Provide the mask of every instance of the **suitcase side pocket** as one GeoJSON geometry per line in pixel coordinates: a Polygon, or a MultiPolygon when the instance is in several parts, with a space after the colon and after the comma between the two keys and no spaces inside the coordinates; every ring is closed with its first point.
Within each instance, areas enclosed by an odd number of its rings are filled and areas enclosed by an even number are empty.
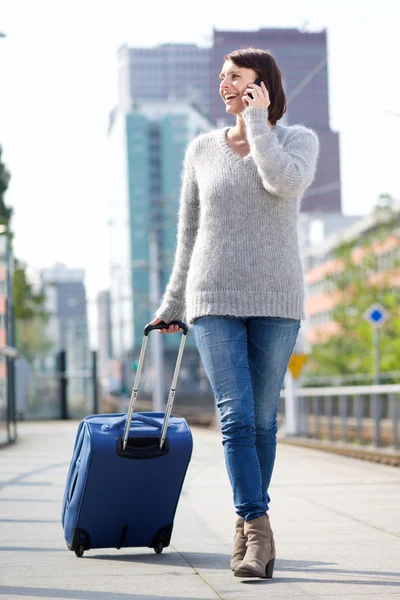
{"type": "Polygon", "coordinates": [[[62,523],[64,527],[64,524],[67,510],[77,483],[81,453],[85,434],[85,428],[82,421],[77,434],[73,455],[67,477],[64,494],[62,510],[62,523]]]}
{"type": "Polygon", "coordinates": [[[70,503],[74,494],[78,478],[79,472],[80,458],[79,458],[76,463],[74,473],[71,479],[71,484],[70,482],[69,490],[67,495],[68,501],[68,503],[70,503]]]}

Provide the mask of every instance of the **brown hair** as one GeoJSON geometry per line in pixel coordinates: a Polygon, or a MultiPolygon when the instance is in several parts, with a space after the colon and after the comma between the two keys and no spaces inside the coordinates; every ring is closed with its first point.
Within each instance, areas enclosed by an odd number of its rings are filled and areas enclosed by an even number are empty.
{"type": "Polygon", "coordinates": [[[269,120],[273,126],[279,120],[286,111],[286,97],[283,88],[281,72],[271,51],[249,47],[236,50],[224,56],[224,60],[231,60],[236,66],[244,68],[250,68],[254,70],[265,84],[268,90],[271,103],[268,109],[269,120]]]}

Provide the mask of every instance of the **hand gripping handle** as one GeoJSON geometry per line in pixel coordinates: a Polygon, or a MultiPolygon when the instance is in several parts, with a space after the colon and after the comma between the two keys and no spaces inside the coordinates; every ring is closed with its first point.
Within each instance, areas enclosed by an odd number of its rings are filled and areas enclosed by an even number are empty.
{"type": "Polygon", "coordinates": [[[183,335],[187,335],[188,331],[188,327],[186,323],[183,322],[178,320],[175,320],[168,323],[162,321],[156,325],[153,325],[149,324],[145,327],[144,331],[144,335],[148,337],[149,332],[156,329],[160,330],[161,329],[167,329],[171,325],[178,325],[183,331],[183,335]]]}
{"type": "Polygon", "coordinates": [[[182,336],[173,377],[166,408],[163,427],[161,432],[159,449],[162,449],[165,441],[166,433],[171,413],[176,391],[176,385],[180,369],[183,352],[188,331],[188,325],[182,321],[177,320],[166,323],[162,321],[156,325],[148,324],[144,329],[144,334],[139,358],[137,371],[131,395],[127,416],[122,446],[125,451],[128,438],[134,407],[136,401],[141,373],[149,334],[151,330],[167,328],[171,325],[178,325],[182,330],[182,336]]]}

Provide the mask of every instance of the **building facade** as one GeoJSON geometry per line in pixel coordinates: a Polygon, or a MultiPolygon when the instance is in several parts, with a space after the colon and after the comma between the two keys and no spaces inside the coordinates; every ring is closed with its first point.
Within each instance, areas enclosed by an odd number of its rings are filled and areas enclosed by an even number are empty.
{"type": "Polygon", "coordinates": [[[50,314],[45,336],[53,343],[52,353],[56,353],[62,350],[70,350],[69,354],[74,354],[74,348],[68,345],[68,340],[74,330],[79,331],[86,349],[89,345],[86,290],[84,280],[84,269],[71,269],[61,263],[57,263],[52,267],[41,270],[41,284],[45,291],[46,296],[44,310],[50,314]]]}
{"type": "MultiPolygon", "coordinates": [[[[335,256],[335,250],[344,240],[357,241],[356,247],[353,252],[354,261],[358,262],[364,256],[363,238],[366,234],[376,229],[378,224],[375,214],[370,214],[359,218],[349,226],[332,234],[318,244],[309,247],[303,251],[303,257],[306,286],[306,333],[309,346],[338,332],[337,324],[332,317],[332,312],[337,303],[337,297],[327,276],[341,269],[340,263],[335,256]]],[[[392,233],[382,242],[377,243],[374,249],[377,257],[377,271],[371,275],[366,274],[366,280],[371,281],[377,281],[391,270],[391,283],[395,289],[400,288],[400,270],[395,266],[400,264],[400,210],[399,212],[399,220],[392,233]]]]}
{"type": "Polygon", "coordinates": [[[40,284],[45,293],[44,310],[50,315],[44,331],[45,340],[49,343],[49,350],[45,353],[36,367],[43,371],[53,372],[57,368],[56,357],[62,351],[66,352],[66,367],[68,374],[68,409],[71,414],[80,415],[88,412],[91,399],[91,382],[90,377],[91,361],[85,280],[85,274],[83,269],[72,269],[61,263],[56,263],[53,267],[40,270],[40,284]]]}
{"type": "MultiPolygon", "coordinates": [[[[131,355],[133,359],[142,343],[144,326],[149,322],[158,306],[154,304],[150,294],[151,260],[150,242],[152,237],[157,248],[159,279],[159,296],[163,294],[171,273],[176,245],[176,234],[182,166],[187,144],[200,133],[212,130],[213,125],[188,102],[149,100],[145,102],[135,104],[131,112],[114,111],[111,117],[109,131],[110,175],[109,203],[111,247],[110,293],[111,298],[112,344],[115,358],[131,355]]],[[[175,336],[165,336],[165,348],[176,348],[178,342],[175,336]]]]}
{"type": "Polygon", "coordinates": [[[149,48],[131,48],[125,45],[118,50],[118,78],[119,96],[118,107],[121,112],[129,112],[132,108],[132,101],[151,100],[186,100],[193,104],[206,115],[210,116],[210,71],[211,57],[209,48],[199,47],[193,44],[164,44],[149,48]]]}

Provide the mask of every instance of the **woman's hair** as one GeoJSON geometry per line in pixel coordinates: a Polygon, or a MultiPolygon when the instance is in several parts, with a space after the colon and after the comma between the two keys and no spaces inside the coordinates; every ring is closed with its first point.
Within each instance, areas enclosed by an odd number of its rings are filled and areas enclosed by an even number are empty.
{"type": "Polygon", "coordinates": [[[257,48],[248,47],[236,50],[224,56],[224,60],[231,60],[236,66],[244,68],[250,68],[254,70],[265,84],[268,90],[271,103],[268,109],[269,120],[273,126],[279,120],[286,111],[286,98],[283,88],[281,72],[277,65],[275,58],[270,51],[257,48]]]}

